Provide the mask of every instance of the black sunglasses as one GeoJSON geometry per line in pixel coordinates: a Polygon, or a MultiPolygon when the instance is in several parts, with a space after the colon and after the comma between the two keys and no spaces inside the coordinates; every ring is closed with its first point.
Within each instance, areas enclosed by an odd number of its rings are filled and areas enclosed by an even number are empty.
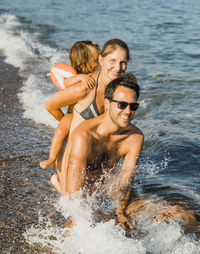
{"type": "Polygon", "coordinates": [[[124,101],[120,101],[108,98],[108,100],[112,102],[116,102],[119,109],[120,109],[124,110],[128,105],[130,106],[130,110],[132,111],[136,111],[138,109],[139,103],[135,102],[133,103],[129,103],[124,101]]]}

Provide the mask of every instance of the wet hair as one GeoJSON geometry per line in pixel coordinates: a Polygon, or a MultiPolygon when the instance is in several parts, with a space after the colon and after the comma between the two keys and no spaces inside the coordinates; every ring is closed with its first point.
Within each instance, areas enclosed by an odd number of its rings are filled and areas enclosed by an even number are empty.
{"type": "Polygon", "coordinates": [[[116,91],[117,87],[122,86],[129,88],[135,91],[138,100],[140,93],[140,88],[138,84],[137,83],[137,78],[132,74],[126,74],[122,77],[120,77],[111,81],[107,86],[105,90],[105,98],[109,99],[113,99],[114,93],[116,91]]]}
{"type": "Polygon", "coordinates": [[[98,51],[99,53],[100,51],[100,49],[98,44],[94,42],[87,40],[85,41],[78,41],[74,44],[70,50],[69,55],[70,62],[73,67],[79,73],[87,74],[93,72],[92,65],[91,63],[93,58],[93,54],[91,48],[92,47],[98,51]]]}
{"type": "Polygon", "coordinates": [[[124,41],[120,40],[121,39],[113,38],[115,39],[108,40],[104,45],[100,53],[101,56],[104,57],[114,52],[117,48],[121,48],[122,49],[126,52],[127,56],[127,61],[131,60],[131,59],[128,46],[127,45],[124,41]]]}

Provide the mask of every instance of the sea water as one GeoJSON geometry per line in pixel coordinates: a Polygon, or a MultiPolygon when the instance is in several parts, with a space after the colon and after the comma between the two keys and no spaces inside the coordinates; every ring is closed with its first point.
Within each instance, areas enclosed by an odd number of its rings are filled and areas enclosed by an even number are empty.
{"type": "MultiPolygon", "coordinates": [[[[50,66],[60,62],[69,63],[68,52],[72,45],[79,40],[92,40],[98,42],[101,47],[109,38],[121,38],[128,44],[133,61],[129,63],[128,70],[136,75],[141,88],[140,106],[133,121],[143,132],[145,136],[144,148],[137,170],[134,183],[137,193],[141,196],[147,198],[159,198],[163,200],[180,200],[186,203],[190,209],[200,210],[200,180],[199,176],[200,164],[200,111],[199,102],[200,94],[199,90],[200,80],[200,35],[199,31],[200,23],[200,2],[195,0],[159,1],[136,0],[116,1],[111,0],[101,1],[75,1],[47,0],[43,1],[19,0],[2,0],[0,4],[0,49],[6,57],[5,61],[13,66],[18,67],[20,76],[24,78],[23,85],[18,96],[24,110],[23,117],[34,121],[36,125],[44,124],[48,127],[56,128],[57,123],[47,112],[44,108],[44,103],[57,89],[52,83],[48,75],[50,66]]],[[[144,234],[139,237],[131,238],[126,238],[122,229],[114,224],[113,220],[94,224],[93,217],[90,206],[82,206],[81,199],[77,199],[78,204],[71,203],[67,200],[61,200],[59,204],[55,200],[55,209],[59,210],[61,205],[71,207],[70,214],[77,218],[77,226],[71,231],[71,236],[66,238],[62,228],[52,224],[50,218],[45,218],[40,215],[40,221],[27,230],[24,236],[31,246],[40,241],[43,246],[49,246],[56,253],[172,253],[200,253],[199,241],[195,238],[193,234],[185,235],[179,223],[173,220],[169,223],[161,222],[152,223],[144,216],[140,218],[138,226],[144,234]],[[76,214],[78,209],[80,213],[76,214]]]]}

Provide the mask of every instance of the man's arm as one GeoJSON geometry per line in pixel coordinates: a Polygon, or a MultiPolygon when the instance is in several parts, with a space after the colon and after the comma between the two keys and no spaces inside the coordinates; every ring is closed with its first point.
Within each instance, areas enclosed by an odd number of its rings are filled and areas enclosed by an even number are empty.
{"type": "Polygon", "coordinates": [[[123,163],[122,168],[120,172],[120,178],[119,187],[120,189],[124,189],[129,185],[132,180],[133,175],[139,158],[142,150],[144,137],[143,136],[142,134],[135,134],[136,136],[128,141],[128,145],[126,154],[125,154],[123,163]]]}
{"type": "Polygon", "coordinates": [[[133,226],[129,221],[126,215],[125,210],[128,204],[131,192],[131,184],[135,170],[137,163],[138,160],[140,156],[142,149],[144,137],[143,137],[142,133],[140,134],[136,134],[132,137],[130,139],[127,143],[129,144],[126,148],[127,151],[124,157],[124,160],[121,171],[120,170],[119,177],[118,185],[117,187],[118,193],[117,195],[120,201],[120,204],[116,212],[119,221],[122,226],[122,227],[127,228],[127,227],[132,228],[133,226]]]}
{"type": "Polygon", "coordinates": [[[74,132],[71,137],[70,141],[70,145],[68,142],[68,159],[65,164],[62,168],[62,177],[64,196],[67,192],[70,196],[73,194],[77,191],[83,186],[86,173],[87,161],[88,154],[89,152],[89,148],[90,144],[88,135],[87,135],[82,128],[80,131],[79,125],[78,127],[74,132]]]}

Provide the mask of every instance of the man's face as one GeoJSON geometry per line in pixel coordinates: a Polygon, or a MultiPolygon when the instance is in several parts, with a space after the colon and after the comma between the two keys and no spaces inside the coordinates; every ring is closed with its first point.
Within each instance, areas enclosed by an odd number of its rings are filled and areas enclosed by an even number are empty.
{"type": "MultiPolygon", "coordinates": [[[[120,109],[117,102],[114,102],[110,101],[108,107],[109,115],[111,119],[118,127],[123,128],[128,127],[135,114],[135,111],[131,110],[129,105],[127,105],[127,107],[123,109],[120,109]]],[[[113,100],[126,102],[131,103],[137,102],[136,101],[136,95],[135,91],[129,88],[127,88],[123,86],[118,86],[114,93],[113,100]]]]}

